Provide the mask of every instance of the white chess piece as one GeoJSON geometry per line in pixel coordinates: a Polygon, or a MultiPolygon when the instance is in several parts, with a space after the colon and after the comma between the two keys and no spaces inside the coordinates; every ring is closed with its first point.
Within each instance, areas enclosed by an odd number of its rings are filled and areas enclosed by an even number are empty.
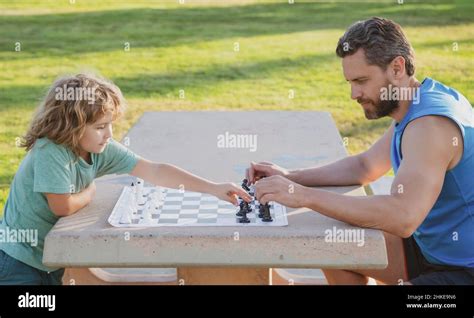
{"type": "Polygon", "coordinates": [[[148,204],[151,210],[155,210],[157,206],[155,201],[154,198],[154,194],[151,195],[151,200],[149,202],[149,204],[148,204]]]}
{"type": "Polygon", "coordinates": [[[158,208],[163,204],[164,196],[163,190],[159,187],[156,187],[156,189],[152,196],[152,200],[154,208],[158,208]]]}
{"type": "Polygon", "coordinates": [[[137,207],[136,194],[135,195],[134,190],[132,190],[132,194],[130,196],[129,207],[128,207],[131,212],[132,213],[136,213],[138,211],[137,207]]]}
{"type": "Polygon", "coordinates": [[[144,182],[142,179],[138,178],[137,177],[136,194],[136,198],[137,204],[143,204],[144,199],[143,194],[144,182]]]}
{"type": "Polygon", "coordinates": [[[123,205],[123,211],[120,217],[119,223],[122,224],[131,224],[132,222],[132,214],[137,212],[137,207],[135,199],[134,188],[136,188],[132,186],[131,189],[132,194],[130,196],[130,200],[127,204],[123,205]]]}
{"type": "Polygon", "coordinates": [[[128,209],[124,209],[119,222],[121,224],[131,224],[132,222],[130,212],[128,209]]]}
{"type": "Polygon", "coordinates": [[[146,206],[148,207],[143,210],[143,222],[149,224],[147,223],[151,223],[152,219],[152,211],[150,207],[151,206],[146,206]]]}

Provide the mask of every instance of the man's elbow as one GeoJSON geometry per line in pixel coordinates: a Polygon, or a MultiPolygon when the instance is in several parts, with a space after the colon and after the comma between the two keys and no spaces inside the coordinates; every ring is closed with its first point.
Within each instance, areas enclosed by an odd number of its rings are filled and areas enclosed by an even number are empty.
{"type": "Polygon", "coordinates": [[[404,215],[403,218],[402,222],[400,222],[401,227],[399,228],[398,233],[399,231],[399,236],[403,238],[408,238],[412,236],[415,231],[416,231],[420,224],[415,216],[417,213],[411,211],[406,213],[401,213],[404,215]]]}
{"type": "Polygon", "coordinates": [[[392,207],[391,212],[393,225],[391,233],[402,238],[410,238],[417,229],[421,223],[419,215],[425,215],[427,214],[417,208],[407,209],[406,204],[403,198],[398,195],[391,194],[392,203],[391,206],[392,207]]]}
{"type": "Polygon", "coordinates": [[[401,237],[402,238],[408,238],[412,236],[412,234],[416,231],[409,228],[403,228],[398,231],[397,236],[401,237]]]}

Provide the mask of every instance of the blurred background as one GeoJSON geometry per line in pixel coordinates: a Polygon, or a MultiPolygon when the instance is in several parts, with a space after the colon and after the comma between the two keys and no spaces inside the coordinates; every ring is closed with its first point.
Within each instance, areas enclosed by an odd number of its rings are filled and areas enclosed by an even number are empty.
{"type": "MultiPolygon", "coordinates": [[[[210,1],[175,0],[169,1],[122,0],[116,1],[66,0],[44,1],[0,1],[0,218],[15,173],[26,151],[17,147],[17,141],[25,133],[32,115],[48,88],[58,76],[86,71],[95,72],[114,81],[121,89],[129,103],[124,117],[115,124],[115,139],[120,139],[145,110],[319,110],[330,111],[351,155],[366,150],[388,126],[391,119],[367,121],[360,106],[350,99],[350,88],[343,77],[339,58],[334,54],[338,39],[352,22],[375,16],[390,18],[401,24],[416,52],[416,77],[420,80],[431,77],[457,89],[474,103],[474,0],[407,1],[396,0],[384,1],[243,1],[232,0],[210,1]]],[[[299,123],[289,123],[281,129],[291,129],[299,123]]],[[[236,120],[253,120],[236,116],[236,120]]]]}

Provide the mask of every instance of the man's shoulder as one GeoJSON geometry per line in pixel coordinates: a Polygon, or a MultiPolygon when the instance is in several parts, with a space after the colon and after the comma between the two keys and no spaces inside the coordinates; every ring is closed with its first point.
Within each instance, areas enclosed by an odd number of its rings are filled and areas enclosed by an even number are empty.
{"type": "Polygon", "coordinates": [[[434,115],[425,115],[414,119],[409,122],[406,127],[405,132],[414,131],[421,137],[426,137],[443,135],[447,134],[451,136],[457,131],[459,131],[459,127],[454,121],[454,120],[445,116],[433,114],[434,115]]]}
{"type": "Polygon", "coordinates": [[[423,152],[422,155],[425,155],[441,157],[445,156],[451,158],[460,150],[456,146],[462,142],[462,134],[457,124],[451,119],[444,116],[429,115],[417,118],[410,122],[405,129],[404,136],[402,140],[402,144],[404,156],[406,156],[408,151],[412,151],[418,153],[423,152]]]}

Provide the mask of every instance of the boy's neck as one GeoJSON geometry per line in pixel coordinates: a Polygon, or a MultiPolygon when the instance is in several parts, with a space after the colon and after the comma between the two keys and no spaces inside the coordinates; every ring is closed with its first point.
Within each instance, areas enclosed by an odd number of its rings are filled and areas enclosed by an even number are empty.
{"type": "Polygon", "coordinates": [[[82,151],[81,149],[80,156],[81,157],[88,163],[91,164],[91,157],[89,152],[86,151],[82,151]]]}

